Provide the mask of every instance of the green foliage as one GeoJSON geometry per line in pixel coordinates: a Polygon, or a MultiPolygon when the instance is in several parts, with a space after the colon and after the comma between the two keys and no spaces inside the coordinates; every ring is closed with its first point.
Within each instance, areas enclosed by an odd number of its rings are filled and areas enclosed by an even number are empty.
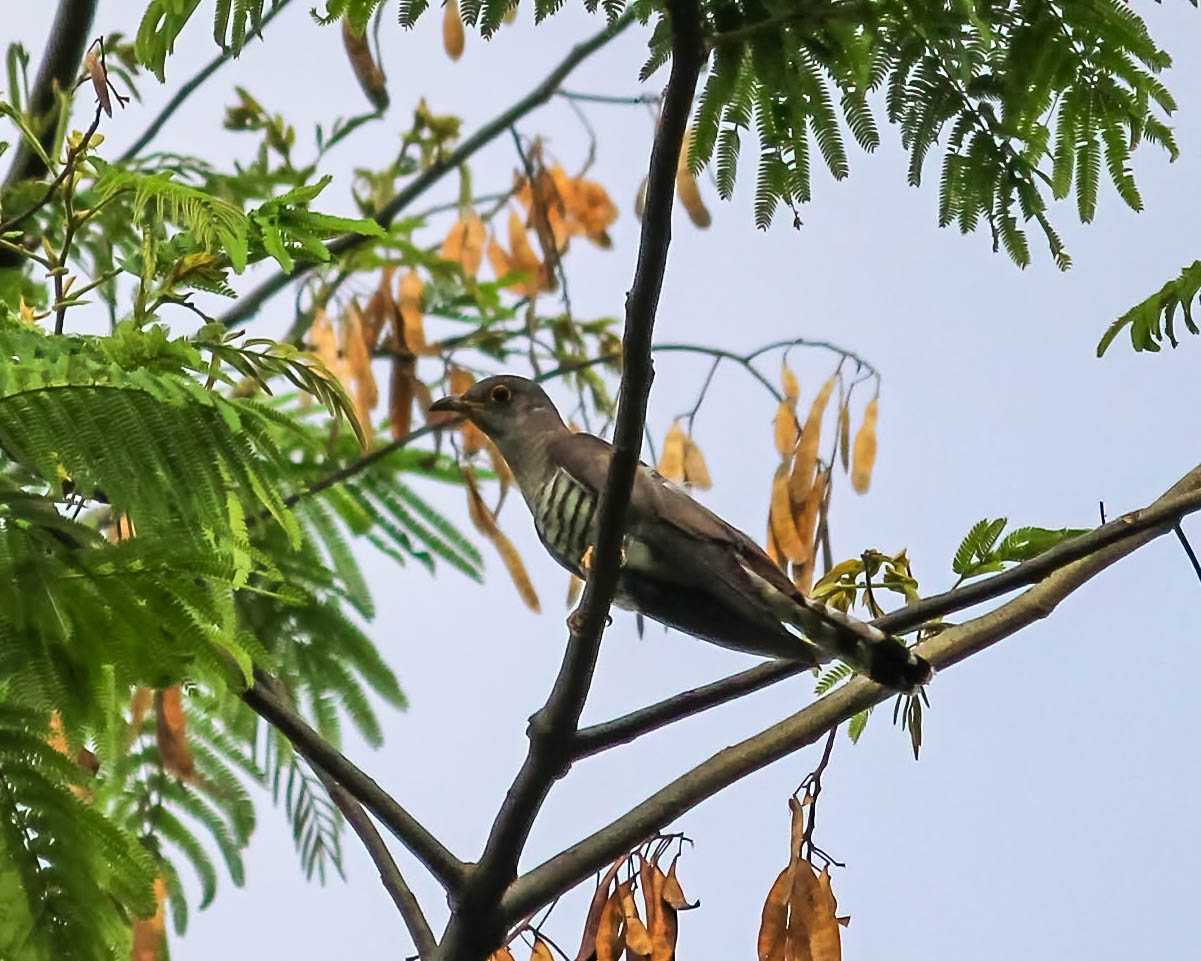
{"type": "Polygon", "coordinates": [[[49,957],[82,961],[115,961],[129,956],[131,917],[154,913],[151,882],[155,874],[152,861],[130,833],[121,829],[87,803],[88,777],[83,767],[49,744],[50,726],[49,714],[9,704],[0,704],[0,956],[15,961],[35,961],[49,957]]]}
{"type": "Polygon", "coordinates": [[[1027,526],[1012,530],[1001,540],[1001,535],[1007,523],[1006,517],[992,520],[983,519],[975,524],[962,541],[956,551],[951,565],[960,582],[970,578],[1003,570],[1006,566],[1032,559],[1064,540],[1086,533],[1086,529],[1065,528],[1053,530],[1027,526]]]}
{"type": "Polygon", "coordinates": [[[1192,303],[1201,289],[1201,260],[1183,268],[1179,277],[1167,282],[1160,290],[1126,312],[1107,329],[1097,346],[1097,357],[1103,355],[1123,328],[1129,326],[1132,346],[1135,351],[1159,352],[1165,337],[1174,349],[1178,344],[1175,325],[1175,313],[1180,310],[1186,330],[1193,335],[1201,333],[1192,315],[1192,303]]]}
{"type": "MultiPolygon", "coordinates": [[[[165,62],[168,55],[173,52],[176,39],[200,4],[200,0],[151,0],[143,16],[137,32],[135,47],[137,57],[162,82],[165,78],[165,62]]],[[[266,0],[215,0],[213,36],[217,44],[233,56],[238,56],[248,36],[257,33],[263,24],[266,0]]],[[[281,7],[288,0],[272,0],[271,10],[281,7]]]]}
{"type": "MultiPolygon", "coordinates": [[[[715,161],[719,192],[730,195],[743,133],[754,127],[761,148],[755,203],[756,224],[767,227],[780,203],[794,210],[811,197],[810,158],[815,147],[835,180],[848,175],[842,124],[867,152],[880,143],[871,103],[882,91],[885,111],[910,155],[908,182],[920,185],[927,158],[937,142],[944,144],[938,212],[940,226],[955,224],[966,234],[987,223],[995,249],[1002,246],[1020,267],[1031,261],[1024,224],[1035,221],[1060,268],[1071,262],[1047,216],[1048,200],[1065,198],[1074,184],[1080,220],[1089,222],[1095,214],[1102,163],[1121,200],[1137,211],[1142,206],[1129,164],[1132,149],[1143,139],[1158,143],[1176,158],[1175,139],[1160,117],[1175,110],[1174,100],[1157,78],[1170,59],[1150,38],[1141,19],[1120,0],[1087,0],[1062,6],[1018,0],[997,3],[966,0],[949,4],[902,0],[869,4],[785,5],[723,0],[707,5],[714,53],[696,113],[690,163],[694,172],[715,161]]],[[[659,22],[644,77],[666,61],[671,37],[659,22]]]]}

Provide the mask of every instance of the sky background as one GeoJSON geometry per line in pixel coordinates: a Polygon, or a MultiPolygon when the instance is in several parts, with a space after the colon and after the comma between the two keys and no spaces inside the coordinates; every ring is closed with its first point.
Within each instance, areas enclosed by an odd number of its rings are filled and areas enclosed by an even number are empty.
{"type": "MultiPolygon", "coordinates": [[[[909,189],[896,129],[882,126],[883,146],[871,156],[850,145],[851,177],[838,185],[819,172],[798,233],[785,212],[768,233],[752,226],[753,146],[734,202],[726,204],[702,182],[715,222],[702,233],[679,212],[655,335],[741,351],[791,336],[832,340],[867,357],[883,372],[876,477],[866,498],[837,487],[831,523],[836,558],[908,548],[924,594],[951,586],[950,556],[969,527],[984,515],[1048,527],[1095,525],[1101,499],[1111,516],[1149,503],[1196,463],[1197,339],[1159,355],[1133,355],[1124,335],[1102,361],[1094,348],[1107,324],[1199,256],[1197,186],[1201,181],[1201,14],[1179,0],[1134,5],[1178,63],[1165,78],[1178,100],[1179,162],[1144,146],[1134,160],[1146,212],[1127,211],[1106,180],[1096,223],[1080,228],[1071,201],[1053,210],[1075,266],[1061,274],[1032,232],[1035,265],[1021,272],[980,235],[936,228],[937,159],[922,189],[909,189]]],[[[1095,579],[1046,620],[935,679],[920,763],[886,710],[877,713],[857,747],[840,734],[824,784],[818,843],[848,866],[834,875],[848,959],[1191,958],[1201,937],[1195,866],[1201,855],[1195,695],[1201,656],[1196,627],[1201,588],[1174,538],[1164,537],[1095,579]]],[[[564,574],[539,548],[526,512],[515,500],[500,519],[524,556],[544,606],[540,617],[523,608],[494,553],[482,589],[445,567],[435,576],[362,552],[380,612],[369,631],[402,680],[411,708],[382,713],[387,745],[375,753],[351,737],[344,749],[463,859],[477,857],[497,806],[525,754],[525,719],[544,701],[565,644],[564,574]]],[[[409,937],[353,834],[344,837],[349,883],[305,883],[282,814],[264,797],[242,892],[223,877],[216,901],[170,946],[173,959],[404,957],[409,937]]],[[[392,111],[333,151],[322,209],[346,209],[351,169],[385,164],[421,95],[435,112],[462,114],[466,134],[523,94],[577,41],[601,26],[576,2],[535,30],[530,5],[489,44],[470,34],[458,64],[442,54],[439,10],[405,33],[386,10],[382,34],[392,111]]],[[[813,747],[743,780],[672,825],[697,841],[678,868],[687,893],[703,907],[680,917],[680,958],[753,958],[762,900],[787,856],[788,796],[819,759],[813,747]]],[[[318,28],[298,1],[199,91],[161,132],[154,146],[225,161],[252,156],[255,140],[220,128],[236,82],[295,124],[302,158],[315,124],[367,109],[342,52],[338,28],[318,28]]],[[[527,869],[601,825],[695,763],[799,709],[812,698],[812,678],[800,677],[578,765],[549,797],[522,864],[527,869]]],[[[566,260],[576,316],[619,315],[632,274],[639,225],[630,211],[654,131],[645,107],[586,106],[599,140],[593,172],[621,207],[611,252],[576,243],[566,260]]],[[[771,398],[740,369],[722,368],[695,427],[715,484],[703,501],[759,539],[773,466],[771,398]]],[[[640,641],[627,614],[607,632],[584,722],[597,721],[752,665],[753,659],[652,627],[640,641]]],[[[146,78],[143,99],[103,124],[109,158],[134,139],[177,86],[215,55],[208,2],[180,38],[163,88],[146,78]]],[[[636,26],[580,67],[565,86],[578,91],[634,95],[647,33],[636,26]]],[[[655,438],[691,403],[707,369],[704,359],[659,356],[648,421],[655,438]]],[[[521,120],[571,170],[583,164],[588,138],[561,99],[521,120]]],[[[22,39],[38,58],[54,5],[7,2],[2,40],[22,39]]],[[[505,136],[473,159],[476,190],[504,189],[517,160],[505,136]]],[[[590,886],[562,900],[546,930],[574,953],[590,886]]],[[[828,353],[802,350],[791,355],[806,404],[834,366],[828,353]]],[[[134,32],[144,3],[102,1],[93,33],[134,32]]],[[[420,868],[393,845],[437,932],[445,919],[444,899],[420,868]]],[[[254,330],[280,332],[290,320],[291,292],[272,300],[254,330]]],[[[430,484],[421,491],[467,526],[463,492],[430,484]]],[[[429,205],[456,197],[453,175],[428,195],[429,205]]]]}

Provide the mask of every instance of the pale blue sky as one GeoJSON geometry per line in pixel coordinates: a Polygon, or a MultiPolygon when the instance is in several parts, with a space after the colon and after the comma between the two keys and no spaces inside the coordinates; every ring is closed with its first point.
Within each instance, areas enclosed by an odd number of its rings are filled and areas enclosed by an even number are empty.
{"type": "MultiPolygon", "coordinates": [[[[839,487],[832,521],[836,556],[907,547],[924,592],[946,589],[955,544],[985,514],[1048,527],[1094,525],[1101,498],[1111,515],[1146,504],[1196,463],[1197,339],[1159,356],[1133,355],[1122,341],[1100,362],[1093,347],[1110,321],[1201,254],[1195,223],[1201,170],[1201,74],[1197,11],[1173,0],[1137,6],[1180,65],[1165,78],[1178,99],[1179,162],[1145,148],[1135,164],[1147,212],[1131,214],[1106,184],[1096,224],[1080,228],[1068,203],[1053,212],[1076,265],[1062,275],[1032,236],[1037,264],[1020,272],[986,239],[936,228],[936,163],[921,190],[908,189],[895,129],[874,157],[850,147],[852,177],[841,185],[819,175],[799,233],[782,218],[768,234],[753,229],[750,178],[727,205],[704,183],[715,225],[702,233],[679,217],[655,336],[741,350],[788,336],[827,338],[866,355],[883,372],[877,477],[867,498],[839,487]]],[[[822,795],[819,843],[848,865],[833,878],[841,909],[853,916],[844,947],[847,959],[1193,958],[1200,935],[1194,866],[1201,854],[1194,698],[1201,657],[1195,624],[1201,589],[1174,539],[1164,538],[1094,580],[1053,617],[935,679],[920,763],[882,711],[857,747],[840,736],[822,795]]],[[[540,618],[523,609],[493,554],[483,589],[444,569],[435,577],[364,554],[381,613],[369,631],[400,676],[412,708],[383,716],[388,743],[377,753],[352,740],[346,751],[464,859],[478,855],[493,814],[525,751],[525,719],[542,701],[560,661],[565,576],[539,548],[524,510],[514,501],[501,519],[525,557],[546,611],[540,618]]],[[[283,818],[265,798],[241,893],[223,878],[216,901],[171,948],[174,961],[227,957],[403,957],[408,937],[353,835],[346,834],[348,884],[305,884],[283,818]]],[[[328,199],[344,205],[351,167],[384,163],[419,96],[473,128],[530,88],[572,43],[600,25],[576,3],[535,31],[530,6],[489,45],[470,35],[460,63],[442,55],[438,10],[406,34],[385,14],[383,42],[392,113],[335,151],[328,199]]],[[[686,890],[703,908],[681,917],[681,958],[753,957],[761,903],[787,852],[787,796],[818,760],[811,748],[743,781],[674,824],[697,841],[679,867],[686,890]]],[[[249,156],[254,143],[219,126],[236,81],[297,125],[301,156],[314,123],[364,109],[335,28],[317,28],[301,1],[201,90],[157,138],[157,147],[223,159],[249,156]]],[[[616,815],[685,768],[794,711],[811,698],[812,680],[802,677],[579,766],[553,793],[528,845],[527,868],[616,815]]],[[[644,109],[597,106],[587,112],[600,137],[595,172],[622,208],[610,253],[574,246],[567,262],[577,315],[618,314],[631,277],[638,231],[630,206],[644,171],[652,127],[644,109]]],[[[760,537],[772,465],[771,402],[741,371],[723,371],[696,425],[715,483],[705,502],[760,537]]],[[[620,614],[607,634],[585,720],[597,720],[750,665],[751,659],[652,628],[640,642],[629,617],[620,614]]],[[[168,89],[146,82],[145,99],[104,124],[113,156],[143,128],[167,94],[214,54],[207,3],[168,62],[168,89]]],[[[636,27],[584,65],[568,82],[572,90],[635,94],[646,34],[636,27]]],[[[662,356],[650,405],[651,432],[661,437],[674,413],[691,405],[704,362],[662,356]]],[[[570,169],[587,149],[579,123],[560,100],[524,119],[522,133],[543,136],[570,169]]],[[[4,35],[38,50],[54,5],[8,2],[4,35]]],[[[505,137],[475,159],[477,190],[506,185],[515,159],[505,137]]],[[[547,931],[574,950],[588,891],[561,902],[547,931]]],[[[133,31],[144,2],[103,2],[94,32],[133,31]]],[[[402,851],[399,858],[438,931],[446,909],[438,891],[402,851]]],[[[829,373],[828,357],[816,352],[793,355],[806,398],[829,373]]],[[[461,492],[432,486],[429,495],[466,525],[461,492]]],[[[282,329],[293,298],[273,300],[259,329],[282,329]]],[[[429,199],[454,199],[452,176],[429,199]]]]}

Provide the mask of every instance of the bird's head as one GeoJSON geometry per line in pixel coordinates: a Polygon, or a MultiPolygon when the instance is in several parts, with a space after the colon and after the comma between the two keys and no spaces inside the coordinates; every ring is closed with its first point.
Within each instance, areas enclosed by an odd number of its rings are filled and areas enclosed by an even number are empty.
{"type": "Polygon", "coordinates": [[[451,412],[460,414],[471,421],[500,447],[503,453],[508,444],[533,432],[548,429],[563,429],[563,423],[551,400],[538,384],[526,378],[515,375],[498,375],[479,381],[464,393],[441,398],[430,406],[431,412],[451,412]]]}

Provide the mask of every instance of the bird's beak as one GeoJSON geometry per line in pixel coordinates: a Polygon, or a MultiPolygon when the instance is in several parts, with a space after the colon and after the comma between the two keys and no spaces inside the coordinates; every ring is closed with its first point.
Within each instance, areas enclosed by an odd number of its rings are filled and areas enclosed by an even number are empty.
{"type": "Polygon", "coordinates": [[[429,407],[429,411],[435,413],[452,413],[465,415],[469,413],[473,405],[461,395],[450,395],[434,401],[429,407]]]}

